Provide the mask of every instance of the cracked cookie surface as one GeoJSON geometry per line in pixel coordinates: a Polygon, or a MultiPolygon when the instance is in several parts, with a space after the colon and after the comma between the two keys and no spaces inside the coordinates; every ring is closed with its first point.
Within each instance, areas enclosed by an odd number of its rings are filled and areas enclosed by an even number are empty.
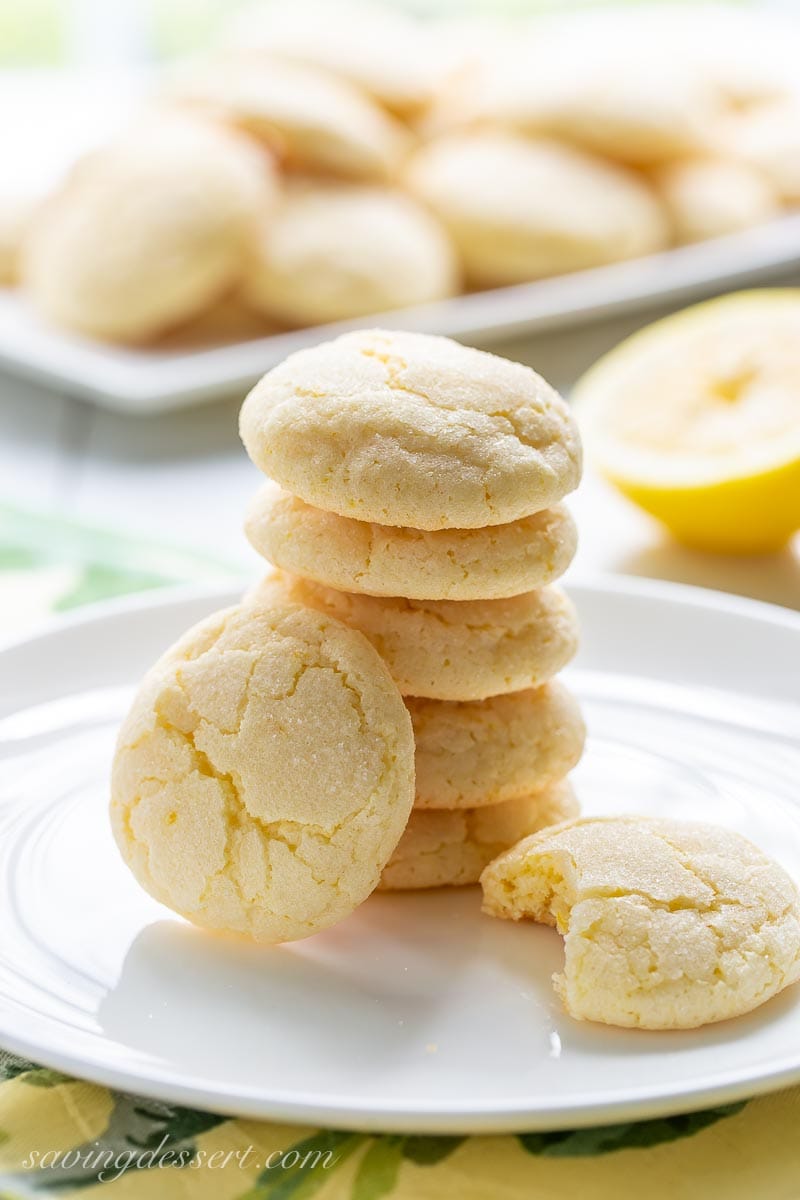
{"type": "Polygon", "coordinates": [[[479,601],[425,601],[369,596],[343,592],[275,570],[248,594],[253,602],[273,601],[308,605],[362,632],[379,652],[403,695],[455,701],[478,700],[543,684],[563,668],[577,650],[578,626],[574,606],[561,590],[553,586],[506,599],[479,601]]]}
{"type": "Polygon", "coordinates": [[[408,697],[406,701],[412,719],[416,748],[416,786],[415,809],[468,809],[497,804],[537,792],[565,776],[578,762],[584,745],[585,727],[577,702],[565,686],[556,680],[539,687],[472,702],[451,702],[408,697]]]}
{"type": "Polygon", "coordinates": [[[286,604],[224,610],[191,629],[147,674],[120,731],[112,774],[111,820],[115,839],[134,876],[151,895],[198,925],[242,933],[269,944],[308,936],[345,917],[371,893],[405,826],[413,802],[414,750],[410,718],[383,662],[360,634],[317,612],[286,604]]]}
{"type": "Polygon", "coordinates": [[[518,798],[485,808],[412,812],[404,834],[382,874],[380,890],[402,890],[473,884],[477,882],[482,871],[493,858],[521,839],[546,827],[576,816],[580,808],[569,783],[562,781],[532,796],[518,798]]]}
{"type": "Polygon", "coordinates": [[[290,356],[260,381],[246,399],[239,419],[242,438],[253,463],[287,490],[319,508],[364,521],[426,530],[471,529],[511,522],[548,507],[578,486],[582,457],[577,428],[562,398],[532,369],[442,338],[402,332],[358,331],[290,356]]]}
{"type": "Polygon", "coordinates": [[[580,819],[522,840],[488,866],[481,877],[486,913],[512,919],[528,918],[558,927],[565,940],[565,968],[553,981],[569,1014],[578,1019],[653,1029],[690,1028],[749,1012],[800,977],[800,902],[796,886],[783,869],[744,837],[728,829],[700,823],[631,817],[580,819]]]}
{"type": "Polygon", "coordinates": [[[571,563],[578,542],[575,524],[565,505],[559,504],[513,522],[472,530],[459,529],[431,531],[394,527],[348,518],[315,507],[269,483],[252,498],[244,527],[251,545],[275,566],[334,588],[378,596],[403,596],[414,599],[459,600],[504,598],[545,586],[560,577],[571,563]]]}

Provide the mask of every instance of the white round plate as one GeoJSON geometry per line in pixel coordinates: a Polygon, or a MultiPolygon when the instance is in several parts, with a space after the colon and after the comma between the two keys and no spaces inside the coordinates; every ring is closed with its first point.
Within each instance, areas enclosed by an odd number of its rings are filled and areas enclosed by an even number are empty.
{"type": "MultiPolygon", "coordinates": [[[[373,897],[338,927],[302,942],[270,950],[197,931],[143,894],[123,865],[112,842],[106,813],[108,776],[115,731],[136,679],[185,627],[234,599],[231,594],[181,591],[96,608],[0,651],[0,871],[5,892],[0,970],[0,1044],[47,1065],[132,1091],[222,1112],[384,1131],[445,1132],[535,1130],[640,1118],[703,1107],[800,1081],[800,988],[794,987],[746,1017],[691,1032],[650,1033],[577,1023],[564,1014],[549,982],[562,957],[561,940],[552,929],[501,922],[481,915],[477,888],[373,897]]],[[[790,612],[686,588],[627,579],[571,587],[583,624],[583,648],[569,676],[584,705],[591,736],[575,781],[586,812],[662,814],[720,822],[743,832],[800,877],[800,703],[800,619],[790,612]]]]}

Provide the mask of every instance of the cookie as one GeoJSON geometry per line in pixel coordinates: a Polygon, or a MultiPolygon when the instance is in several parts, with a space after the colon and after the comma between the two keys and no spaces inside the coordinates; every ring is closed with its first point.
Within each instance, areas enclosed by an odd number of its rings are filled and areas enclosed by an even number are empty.
{"type": "Polygon", "coordinates": [[[490,130],[449,135],[422,147],[408,162],[404,175],[408,187],[444,224],[459,251],[468,281],[477,288],[510,285],[548,276],[594,267],[657,251],[668,243],[668,225],[653,189],[630,171],[568,146],[490,130]]]}
{"type": "Polygon", "coordinates": [[[566,939],[564,973],[553,978],[567,1011],[575,1018],[651,1029],[690,1028],[733,1017],[755,1008],[800,977],[800,898],[796,887],[782,868],[741,835],[720,827],[698,823],[634,817],[577,820],[525,839],[490,864],[482,875],[485,912],[512,919],[528,918],[556,926],[566,939]]]}
{"type": "Polygon", "coordinates": [[[686,45],[699,35],[691,28],[670,30],[660,27],[658,6],[647,5],[638,16],[627,9],[575,13],[535,24],[534,31],[522,36],[507,53],[486,60],[481,70],[464,80],[459,93],[449,99],[447,115],[452,126],[490,126],[530,136],[546,136],[581,147],[601,157],[639,167],[701,154],[710,148],[723,105],[709,74],[712,42],[721,40],[709,31],[703,44],[703,61],[691,62],[686,45]]]}
{"type": "Polygon", "coordinates": [[[493,858],[523,838],[545,827],[575,817],[580,809],[569,784],[562,781],[533,796],[513,799],[490,807],[452,811],[413,811],[399,843],[382,874],[379,890],[401,890],[473,884],[479,880],[482,871],[493,858]]]}
{"type": "Polygon", "coordinates": [[[416,786],[415,809],[460,809],[491,805],[527,796],[564,777],[577,763],[583,750],[585,728],[577,702],[562,683],[553,681],[540,687],[478,701],[457,703],[408,697],[406,702],[412,718],[416,748],[416,786]]]}
{"type": "Polygon", "coordinates": [[[754,169],[744,164],[720,159],[700,159],[672,164],[661,169],[655,176],[655,185],[667,209],[676,239],[682,242],[693,242],[737,232],[768,220],[778,214],[777,198],[767,181],[754,169]]]}
{"type": "Polygon", "coordinates": [[[244,60],[234,55],[191,70],[175,81],[165,99],[213,114],[266,143],[291,169],[329,173],[353,180],[382,181],[392,177],[408,147],[410,133],[359,90],[329,74],[276,58],[256,57],[244,60]]]}
{"type": "Polygon", "coordinates": [[[262,224],[246,274],[244,291],[254,307],[284,324],[295,326],[315,325],[442,299],[454,293],[458,278],[455,253],[445,232],[428,212],[406,194],[385,187],[304,180],[290,184],[276,212],[269,214],[262,224]]]}
{"type": "Polygon", "coordinates": [[[159,349],[180,352],[206,347],[218,346],[262,338],[278,332],[277,326],[248,304],[239,289],[224,295],[195,317],[172,327],[152,344],[159,349]]]}
{"type": "Polygon", "coordinates": [[[800,104],[796,96],[766,104],[760,105],[732,120],[726,130],[726,146],[730,153],[760,173],[784,203],[794,205],[800,202],[800,104]]]}
{"type": "Polygon", "coordinates": [[[344,78],[390,110],[404,116],[412,116],[427,104],[435,87],[436,75],[428,22],[409,18],[402,12],[382,4],[338,0],[334,5],[328,0],[294,0],[291,4],[247,7],[238,14],[227,37],[227,44],[241,54],[269,55],[314,67],[344,78]]]}
{"type": "Polygon", "coordinates": [[[411,598],[463,600],[502,598],[539,588],[561,577],[575,554],[577,535],[575,524],[567,509],[561,504],[513,522],[474,530],[442,530],[430,532],[353,520],[312,506],[269,483],[255,495],[246,515],[245,532],[252,546],[275,566],[338,589],[378,596],[403,596],[411,598]]]}
{"type": "Polygon", "coordinates": [[[577,427],[560,396],[530,368],[438,337],[390,331],[357,331],[292,355],[262,378],[244,401],[239,426],[246,449],[256,465],[287,490],[319,508],[364,521],[429,530],[479,528],[513,521],[548,507],[577,486],[582,465],[577,427]]]}
{"type": "Polygon", "coordinates": [[[145,341],[201,313],[233,286],[241,274],[257,219],[273,203],[277,189],[270,159],[261,150],[228,131],[187,118],[165,116],[158,122],[151,120],[80,163],[60,192],[44,205],[26,240],[22,266],[23,282],[36,307],[56,323],[108,340],[145,341]]]}
{"type": "Polygon", "coordinates": [[[552,678],[575,654],[578,637],[577,617],[571,601],[555,586],[504,599],[483,601],[426,601],[368,596],[338,591],[299,577],[276,572],[266,577],[250,594],[251,601],[287,602],[309,606],[363,633],[382,656],[403,695],[446,700],[469,701],[538,686],[552,678]]]}
{"type": "Polygon", "coordinates": [[[290,606],[250,607],[220,611],[189,631],[147,674],[120,731],[113,767],[111,813],[114,836],[126,862],[141,885],[155,898],[199,926],[249,935],[259,942],[274,943],[306,937],[346,917],[373,889],[406,824],[413,800],[413,739],[410,718],[384,664],[362,636],[319,613],[290,606]]]}

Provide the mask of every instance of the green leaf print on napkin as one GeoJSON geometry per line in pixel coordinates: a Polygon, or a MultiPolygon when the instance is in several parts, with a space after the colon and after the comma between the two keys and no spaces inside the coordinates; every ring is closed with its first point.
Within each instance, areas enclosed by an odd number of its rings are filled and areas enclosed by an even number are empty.
{"type": "Polygon", "coordinates": [[[691,1136],[705,1128],[741,1111],[745,1105],[744,1101],[706,1110],[664,1118],[568,1131],[521,1134],[517,1138],[529,1154],[550,1157],[580,1157],[595,1156],[629,1148],[645,1148],[691,1136]]]}
{"type": "Polygon", "coordinates": [[[47,580],[55,570],[65,576],[48,606],[52,612],[70,609],[83,604],[167,585],[196,581],[223,582],[237,578],[242,570],[238,565],[183,547],[156,544],[110,530],[86,526],[52,514],[42,515],[0,504],[0,572],[27,572],[30,577],[28,587],[35,594],[37,576],[47,580]]]}
{"type": "Polygon", "coordinates": [[[263,1170],[252,1187],[239,1196],[236,1200],[309,1200],[327,1181],[331,1171],[336,1170],[366,1139],[364,1135],[335,1130],[323,1130],[290,1146],[281,1157],[281,1161],[269,1166],[263,1170]],[[297,1160],[289,1167],[284,1166],[284,1159],[297,1153],[297,1160]]]}
{"type": "Polygon", "coordinates": [[[28,1085],[36,1087],[53,1087],[65,1082],[69,1082],[71,1077],[61,1072],[40,1066],[28,1060],[4,1050],[0,1049],[0,1081],[7,1081],[18,1078],[28,1085]]]}
{"type": "Polygon", "coordinates": [[[380,1200],[384,1197],[390,1196],[396,1185],[399,1171],[403,1156],[403,1138],[388,1135],[373,1139],[360,1163],[351,1194],[351,1200],[380,1200]]]}

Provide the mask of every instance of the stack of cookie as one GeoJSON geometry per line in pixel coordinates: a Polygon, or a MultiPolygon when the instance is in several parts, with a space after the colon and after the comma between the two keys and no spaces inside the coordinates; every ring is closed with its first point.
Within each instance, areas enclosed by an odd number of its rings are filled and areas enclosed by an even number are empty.
{"type": "Polygon", "coordinates": [[[578,812],[566,776],[582,754],[584,729],[578,706],[565,687],[554,679],[577,649],[577,624],[573,606],[553,583],[569,565],[577,543],[574,523],[560,501],[580,479],[580,441],[567,407],[555,391],[529,368],[440,338],[398,332],[358,331],[292,356],[262,379],[242,407],[241,434],[252,461],[273,480],[257,493],[246,518],[246,532],[255,549],[276,567],[253,592],[261,600],[298,603],[361,631],[381,654],[410,711],[416,742],[416,803],[404,834],[382,874],[383,889],[474,883],[488,862],[520,838],[578,812]]]}

